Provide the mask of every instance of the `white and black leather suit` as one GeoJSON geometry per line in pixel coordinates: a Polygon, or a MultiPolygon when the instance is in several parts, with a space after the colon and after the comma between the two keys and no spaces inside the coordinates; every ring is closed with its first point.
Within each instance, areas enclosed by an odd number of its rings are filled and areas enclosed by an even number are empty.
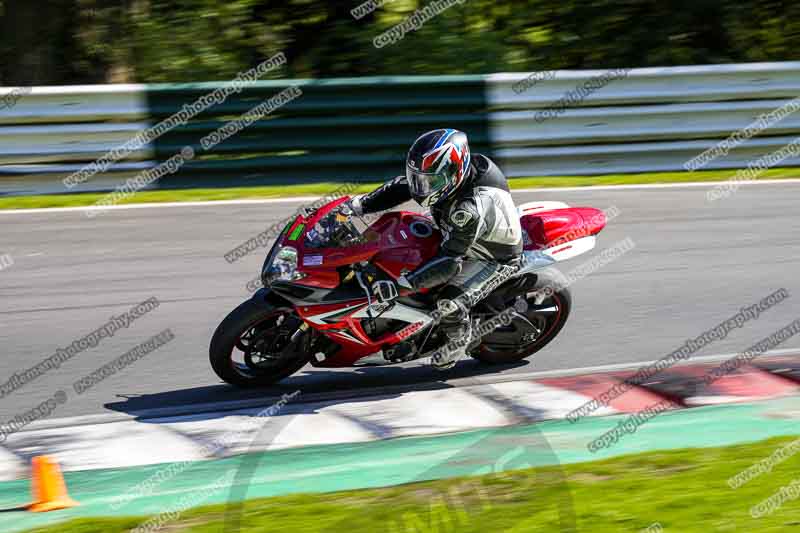
{"type": "MultiPolygon", "coordinates": [[[[473,159],[465,179],[455,192],[432,207],[431,215],[444,236],[437,255],[405,277],[414,290],[437,287],[446,284],[441,293],[440,298],[452,301],[456,305],[442,320],[442,329],[450,339],[470,337],[469,309],[477,303],[462,295],[480,293],[480,288],[517,262],[523,250],[523,241],[518,212],[510,194],[506,177],[493,161],[480,154],[473,154],[473,159]]],[[[372,192],[353,200],[355,208],[365,214],[391,209],[413,198],[405,176],[399,176],[372,192]]]]}

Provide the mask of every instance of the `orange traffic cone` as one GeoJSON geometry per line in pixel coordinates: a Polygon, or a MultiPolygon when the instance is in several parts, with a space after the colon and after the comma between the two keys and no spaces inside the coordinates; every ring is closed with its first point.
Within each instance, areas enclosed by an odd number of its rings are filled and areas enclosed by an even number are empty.
{"type": "Polygon", "coordinates": [[[68,508],[79,504],[68,496],[66,486],[59,465],[48,456],[35,456],[32,461],[32,492],[33,502],[27,506],[28,510],[34,512],[44,512],[68,508]]]}

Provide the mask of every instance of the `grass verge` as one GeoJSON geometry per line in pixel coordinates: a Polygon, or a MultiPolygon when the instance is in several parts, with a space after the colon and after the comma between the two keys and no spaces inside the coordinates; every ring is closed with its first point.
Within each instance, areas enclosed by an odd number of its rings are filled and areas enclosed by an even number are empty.
{"type": "MultiPolygon", "coordinates": [[[[378,532],[543,532],[566,531],[560,518],[573,516],[575,528],[568,531],[601,533],[625,531],[638,532],[658,522],[664,531],[696,533],[746,531],[771,532],[795,531],[800,525],[800,500],[788,501],[770,515],[758,519],[750,517],[750,509],[799,477],[800,458],[793,457],[735,490],[728,486],[727,479],[770,455],[793,438],[778,438],[756,443],[724,447],[641,453],[597,462],[514,471],[485,476],[416,483],[389,488],[322,494],[311,494],[249,500],[242,506],[240,533],[273,532],[335,533],[378,532]]],[[[225,505],[212,505],[188,510],[164,526],[164,531],[175,532],[210,533],[224,530],[225,505]]],[[[147,521],[147,517],[81,519],[29,531],[39,533],[111,533],[128,531],[147,521]]]]}
{"type": "MultiPolygon", "coordinates": [[[[226,200],[237,199],[270,198],[301,196],[323,196],[341,187],[341,183],[322,182],[291,185],[279,185],[254,187],[181,189],[142,191],[124,200],[120,204],[226,200]]],[[[735,174],[736,170],[722,171],[674,172],[639,174],[619,174],[599,176],[529,177],[510,179],[511,189],[534,188],[585,187],[604,185],[618,185],[689,182],[702,181],[714,182],[728,180],[735,174]]],[[[76,193],[30,196],[13,196],[0,198],[0,209],[12,209],[89,206],[103,198],[107,193],[76,193]]],[[[761,175],[759,179],[786,179],[800,177],[800,170],[789,168],[769,169],[761,175]]],[[[377,187],[379,182],[362,184],[355,192],[367,192],[377,187]]]]}

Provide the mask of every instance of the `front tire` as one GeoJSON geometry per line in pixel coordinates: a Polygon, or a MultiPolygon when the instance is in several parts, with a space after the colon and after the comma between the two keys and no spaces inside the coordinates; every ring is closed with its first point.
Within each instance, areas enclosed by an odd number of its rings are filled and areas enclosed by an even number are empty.
{"type": "MultiPolygon", "coordinates": [[[[533,333],[520,333],[520,324],[515,320],[508,326],[501,326],[484,338],[482,343],[470,355],[479,361],[491,364],[509,364],[521,361],[533,355],[554,339],[565,325],[571,311],[572,297],[562,275],[556,271],[547,269],[538,273],[535,285],[524,294],[518,296],[524,299],[527,309],[520,313],[538,328],[539,334],[527,341],[525,337],[533,333]],[[509,338],[515,339],[514,345],[509,342],[509,338]]],[[[508,306],[514,305],[514,302],[507,302],[508,306]]]]}
{"type": "Polygon", "coordinates": [[[302,368],[309,360],[308,350],[303,350],[306,333],[302,333],[293,342],[291,338],[303,323],[290,307],[279,307],[255,297],[242,303],[228,315],[217,328],[211,340],[209,352],[209,359],[214,372],[224,381],[232,385],[249,388],[271,385],[293,374],[302,368]]]}

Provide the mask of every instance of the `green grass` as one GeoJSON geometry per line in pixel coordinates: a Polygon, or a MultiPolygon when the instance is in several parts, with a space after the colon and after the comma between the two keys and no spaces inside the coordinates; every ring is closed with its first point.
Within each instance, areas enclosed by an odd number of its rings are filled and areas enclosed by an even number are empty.
{"type": "MultiPolygon", "coordinates": [[[[342,183],[333,183],[321,182],[308,184],[226,188],[159,190],[140,192],[121,202],[122,204],[160,202],[205,201],[259,198],[273,198],[293,196],[323,196],[341,187],[342,183]]],[[[511,189],[530,188],[585,187],[601,185],[649,184],[656,183],[674,183],[698,181],[723,181],[732,177],[736,171],[732,170],[723,171],[675,172],[640,174],[620,174],[597,176],[579,176],[514,178],[510,180],[511,189]]],[[[107,193],[76,193],[32,196],[14,196],[0,198],[0,209],[10,209],[89,206],[104,197],[107,193]]],[[[767,170],[758,179],[784,179],[800,177],[800,169],[783,168],[767,170]]],[[[379,182],[362,184],[355,192],[367,192],[375,188],[379,182]]]]}
{"type": "MultiPolygon", "coordinates": [[[[241,517],[241,533],[269,532],[340,533],[381,532],[562,532],[558,516],[574,516],[576,531],[598,533],[639,531],[658,521],[666,532],[695,533],[748,531],[771,532],[800,530],[800,499],[787,502],[771,515],[754,520],[748,510],[800,476],[800,454],[735,490],[728,487],[726,480],[794,439],[779,438],[757,443],[718,448],[691,449],[638,454],[589,463],[514,471],[486,476],[417,483],[389,488],[256,499],[245,503],[241,517]]],[[[126,531],[143,523],[146,517],[82,519],[30,531],[41,533],[112,533],[126,531]]],[[[223,531],[225,505],[212,505],[189,510],[162,531],[204,533],[223,531]]]]}

